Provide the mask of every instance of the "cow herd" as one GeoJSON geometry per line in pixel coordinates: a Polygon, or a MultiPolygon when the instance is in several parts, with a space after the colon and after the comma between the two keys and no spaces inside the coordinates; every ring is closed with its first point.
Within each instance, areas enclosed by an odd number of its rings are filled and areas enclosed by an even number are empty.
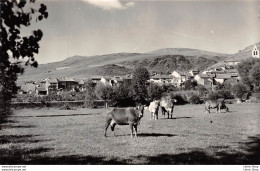
{"type": "MultiPolygon", "coordinates": [[[[176,99],[165,99],[167,98],[159,100],[155,100],[151,102],[148,108],[141,105],[135,108],[113,108],[108,110],[106,116],[105,133],[104,131],[105,138],[106,136],[106,132],[109,126],[110,126],[112,131],[114,132],[114,137],[115,135],[115,126],[118,125],[129,125],[130,127],[131,132],[131,136],[132,138],[135,133],[136,138],[137,136],[137,127],[140,123],[141,118],[143,117],[144,111],[146,109],[148,109],[150,113],[150,120],[158,120],[158,115],[159,109],[161,106],[161,111],[164,118],[167,113],[168,119],[173,117],[174,103],[178,102],[177,101],[176,99]]],[[[217,113],[222,111],[220,110],[223,109],[227,112],[229,112],[229,108],[226,106],[225,101],[224,99],[218,99],[216,100],[207,100],[205,103],[205,111],[206,113],[210,113],[210,109],[216,108],[217,109],[217,113]]]]}

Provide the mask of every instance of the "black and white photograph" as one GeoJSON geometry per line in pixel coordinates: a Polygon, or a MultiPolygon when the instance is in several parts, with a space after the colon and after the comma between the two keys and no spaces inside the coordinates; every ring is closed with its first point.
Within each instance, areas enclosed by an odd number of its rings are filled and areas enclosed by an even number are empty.
{"type": "Polygon", "coordinates": [[[260,0],[79,0],[0,0],[0,167],[0,171],[29,171],[34,169],[29,167],[60,166],[68,166],[67,170],[73,170],[73,166],[81,166],[87,169],[89,165],[105,165],[116,166],[144,165],[151,169],[151,165],[167,165],[170,170],[187,166],[189,171],[196,165],[207,170],[220,166],[230,166],[242,171],[260,171],[260,10],[260,0]]]}

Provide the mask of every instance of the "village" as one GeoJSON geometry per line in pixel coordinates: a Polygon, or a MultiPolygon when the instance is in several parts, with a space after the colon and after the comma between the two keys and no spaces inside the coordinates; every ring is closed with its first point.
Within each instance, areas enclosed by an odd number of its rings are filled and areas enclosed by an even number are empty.
{"type": "MultiPolygon", "coordinates": [[[[172,85],[180,89],[184,89],[184,83],[189,80],[193,83],[195,81],[198,85],[202,85],[209,90],[214,90],[215,85],[221,84],[228,80],[231,83],[235,83],[239,82],[239,78],[238,71],[234,68],[240,61],[224,61],[224,67],[215,68],[210,70],[206,70],[201,72],[195,70],[185,71],[187,72],[174,71],[169,75],[160,74],[156,73],[150,73],[150,80],[148,80],[148,84],[151,83],[156,84],[161,86],[166,85],[172,85]]],[[[86,80],[65,77],[59,78],[49,78],[43,79],[39,81],[27,81],[22,84],[19,88],[18,94],[29,94],[39,96],[45,96],[52,92],[73,91],[78,91],[82,92],[86,90],[85,86],[86,80]]],[[[107,85],[114,86],[118,86],[122,84],[126,85],[130,85],[133,75],[127,74],[128,75],[106,76],[92,76],[90,79],[94,86],[100,82],[107,85]]]]}

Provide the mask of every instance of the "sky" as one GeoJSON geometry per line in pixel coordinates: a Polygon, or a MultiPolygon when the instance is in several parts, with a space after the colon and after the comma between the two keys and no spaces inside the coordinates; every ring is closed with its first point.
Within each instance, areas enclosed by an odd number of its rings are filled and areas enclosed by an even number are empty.
{"type": "Polygon", "coordinates": [[[44,3],[47,7],[49,15],[48,19],[32,23],[32,27],[24,28],[24,33],[29,33],[34,29],[38,28],[42,30],[44,35],[40,43],[40,51],[36,58],[39,64],[60,61],[72,56],[78,55],[83,56],[90,56],[107,54],[124,52],[135,53],[143,53],[164,48],[190,48],[223,53],[233,54],[246,47],[260,41],[260,0],[253,1],[249,0],[245,1],[238,0],[226,1],[222,0],[184,1],[134,0],[136,1],[128,0],[38,0],[37,4],[44,3]]]}

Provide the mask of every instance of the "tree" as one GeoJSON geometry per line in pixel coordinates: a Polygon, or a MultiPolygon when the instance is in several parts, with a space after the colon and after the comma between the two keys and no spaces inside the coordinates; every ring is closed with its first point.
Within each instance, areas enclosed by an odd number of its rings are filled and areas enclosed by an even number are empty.
{"type": "Polygon", "coordinates": [[[34,57],[35,54],[38,54],[39,50],[39,42],[42,38],[43,34],[41,30],[36,30],[32,31],[32,35],[27,36],[23,36],[21,32],[21,26],[27,27],[31,25],[33,18],[36,22],[48,17],[47,7],[41,3],[39,8],[35,8],[35,0],[29,0],[28,2],[25,0],[1,0],[0,3],[1,10],[0,23],[1,27],[0,32],[0,49],[1,53],[0,60],[0,114],[0,123],[10,112],[9,110],[11,98],[16,94],[17,90],[16,82],[18,75],[23,73],[24,69],[20,61],[26,59],[25,66],[29,65],[37,68],[38,64],[34,57]]]}
{"type": "Polygon", "coordinates": [[[260,84],[260,62],[256,63],[255,63],[249,71],[249,79],[253,82],[254,86],[259,86],[260,84]]]}
{"type": "Polygon", "coordinates": [[[124,107],[134,106],[135,105],[133,99],[131,97],[129,91],[130,93],[130,87],[124,84],[121,84],[121,85],[114,87],[113,88],[113,94],[114,92],[112,99],[113,103],[115,106],[124,107]]]}
{"type": "Polygon", "coordinates": [[[241,103],[241,101],[244,95],[249,92],[249,88],[244,84],[241,83],[238,83],[234,84],[231,88],[231,90],[234,95],[237,99],[237,102],[240,103],[241,103]]]}
{"type": "Polygon", "coordinates": [[[94,104],[96,97],[96,96],[94,92],[95,90],[94,86],[91,80],[87,80],[86,84],[85,82],[86,91],[85,94],[86,92],[85,97],[85,106],[91,108],[95,107],[95,102],[94,104]]]}
{"type": "Polygon", "coordinates": [[[185,91],[186,90],[194,90],[197,85],[197,82],[193,80],[188,80],[184,82],[185,91]]]}
{"type": "Polygon", "coordinates": [[[139,66],[134,70],[132,82],[131,93],[133,98],[136,103],[139,103],[144,104],[146,101],[147,96],[148,98],[147,88],[146,84],[150,77],[149,73],[147,69],[139,66]]]}
{"type": "Polygon", "coordinates": [[[148,88],[148,94],[151,100],[157,100],[161,99],[163,91],[162,87],[156,84],[151,83],[149,87],[148,88]]]}
{"type": "Polygon", "coordinates": [[[250,85],[257,84],[258,80],[255,80],[254,76],[252,77],[250,77],[249,73],[252,68],[256,63],[256,66],[258,62],[258,64],[260,63],[260,59],[254,58],[250,58],[246,60],[245,60],[238,64],[236,68],[237,68],[240,78],[241,76],[242,82],[243,83],[250,87],[252,86],[250,85]]]}
{"type": "Polygon", "coordinates": [[[203,85],[199,84],[198,85],[196,88],[196,89],[199,93],[200,98],[201,97],[204,97],[208,91],[203,85]]]}
{"type": "Polygon", "coordinates": [[[97,99],[103,100],[105,101],[106,107],[107,109],[108,105],[109,104],[107,104],[109,100],[112,100],[113,96],[113,90],[112,86],[101,83],[98,83],[96,86],[95,91],[95,95],[99,98],[97,99]]]}

